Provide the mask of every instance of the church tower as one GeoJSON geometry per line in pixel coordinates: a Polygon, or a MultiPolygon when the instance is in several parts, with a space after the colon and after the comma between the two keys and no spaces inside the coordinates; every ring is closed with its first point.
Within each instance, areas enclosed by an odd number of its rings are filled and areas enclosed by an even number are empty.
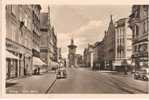
{"type": "Polygon", "coordinates": [[[76,59],[76,49],[77,47],[74,43],[73,37],[71,40],[71,44],[69,45],[68,46],[69,51],[68,56],[69,63],[69,67],[76,67],[75,61],[76,59]]]}

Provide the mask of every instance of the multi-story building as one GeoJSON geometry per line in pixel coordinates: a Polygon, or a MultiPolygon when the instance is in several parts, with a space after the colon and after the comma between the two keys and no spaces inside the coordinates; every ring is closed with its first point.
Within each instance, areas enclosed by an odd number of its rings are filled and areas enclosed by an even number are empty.
{"type": "Polygon", "coordinates": [[[39,5],[32,5],[33,10],[32,13],[33,19],[32,17],[33,25],[33,49],[32,47],[33,56],[38,57],[39,59],[40,55],[40,34],[41,36],[40,31],[40,14],[41,6],[39,5]]]}
{"type": "Polygon", "coordinates": [[[93,58],[94,66],[93,65],[94,69],[104,69],[104,45],[103,41],[99,42],[96,42],[94,45],[94,51],[93,56],[94,54],[93,58]]]}
{"type": "Polygon", "coordinates": [[[51,25],[51,20],[50,16],[51,18],[50,13],[50,7],[48,7],[48,29],[49,37],[50,37],[48,41],[50,41],[48,45],[49,45],[49,50],[48,51],[49,55],[48,53],[49,59],[50,60],[56,62],[57,62],[58,59],[57,58],[58,54],[57,56],[57,37],[55,33],[54,26],[51,25]]]}
{"type": "Polygon", "coordinates": [[[51,59],[56,62],[57,62],[57,37],[55,33],[54,27],[52,27],[51,30],[51,39],[52,53],[52,58],[51,59]]]}
{"type": "Polygon", "coordinates": [[[88,57],[88,49],[86,47],[83,52],[83,59],[84,67],[88,67],[87,59],[88,57]]]}
{"type": "Polygon", "coordinates": [[[90,44],[88,44],[88,47],[84,49],[83,58],[85,67],[93,67],[93,56],[94,50],[94,46],[90,44]]]}
{"type": "Polygon", "coordinates": [[[48,64],[48,52],[50,41],[49,42],[50,38],[48,31],[48,13],[42,12],[40,15],[40,30],[41,34],[40,39],[41,39],[40,44],[40,57],[42,60],[43,61],[47,64],[48,64]]]}
{"type": "Polygon", "coordinates": [[[57,57],[58,61],[62,58],[61,49],[62,48],[58,48],[57,51],[57,57]]]}
{"type": "Polygon", "coordinates": [[[112,18],[112,14],[111,17],[111,18],[108,29],[109,30],[105,31],[104,44],[104,46],[105,50],[104,48],[105,52],[105,65],[107,69],[113,70],[116,68],[113,67],[113,63],[115,59],[115,28],[114,23],[112,18]]]}
{"type": "Polygon", "coordinates": [[[132,11],[130,16],[129,17],[129,24],[131,29],[133,33],[132,46],[133,44],[133,53],[132,58],[135,63],[135,68],[138,69],[144,67],[148,67],[149,62],[148,59],[148,46],[149,30],[149,5],[133,5],[132,7],[132,11]]]}
{"type": "Polygon", "coordinates": [[[28,5],[7,5],[6,8],[6,48],[8,52],[16,56],[17,59],[16,59],[12,57],[7,57],[6,61],[7,69],[7,78],[9,78],[21,76],[22,76],[33,73],[32,72],[32,45],[33,47],[32,40],[32,30],[33,32],[32,23],[32,6],[28,5]]]}
{"type": "Polygon", "coordinates": [[[123,19],[118,19],[120,20],[116,21],[115,26],[115,49],[116,47],[115,52],[115,59],[114,66],[118,67],[117,68],[117,70],[120,70],[124,69],[124,67],[123,69],[121,65],[124,61],[125,59],[129,65],[130,63],[131,65],[132,59],[131,60],[132,52],[132,32],[130,28],[128,26],[128,18],[121,18],[123,19]]]}
{"type": "Polygon", "coordinates": [[[54,26],[53,28],[51,24],[50,11],[50,7],[48,7],[48,12],[42,12],[40,16],[40,30],[41,34],[42,34],[40,38],[41,38],[40,47],[40,58],[47,64],[49,68],[47,69],[51,69],[57,62],[58,60],[58,56],[57,41],[57,37],[54,30],[54,26]]]}
{"type": "Polygon", "coordinates": [[[80,54],[76,54],[76,62],[78,67],[81,67],[83,62],[82,57],[82,55],[80,54]]]}

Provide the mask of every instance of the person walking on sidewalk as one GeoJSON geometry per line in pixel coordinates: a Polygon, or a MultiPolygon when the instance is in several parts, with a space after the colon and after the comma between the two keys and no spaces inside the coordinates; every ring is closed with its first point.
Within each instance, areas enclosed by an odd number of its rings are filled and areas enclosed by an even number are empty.
{"type": "Polygon", "coordinates": [[[126,59],[124,59],[122,63],[122,65],[124,69],[124,74],[127,75],[128,73],[127,74],[128,68],[128,64],[126,59]]]}

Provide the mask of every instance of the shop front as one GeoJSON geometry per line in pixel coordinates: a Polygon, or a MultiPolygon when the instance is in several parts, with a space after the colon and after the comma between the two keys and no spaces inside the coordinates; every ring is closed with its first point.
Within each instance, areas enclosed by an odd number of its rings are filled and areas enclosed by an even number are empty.
{"type": "Polygon", "coordinates": [[[15,78],[19,76],[18,69],[19,71],[19,58],[12,53],[8,51],[6,51],[6,79],[15,78]]]}
{"type": "Polygon", "coordinates": [[[9,39],[6,39],[6,44],[7,54],[6,58],[7,70],[7,76],[8,78],[19,77],[23,77],[31,73],[32,69],[32,51],[29,49],[9,39]],[[10,67],[7,66],[12,66],[10,67]]]}

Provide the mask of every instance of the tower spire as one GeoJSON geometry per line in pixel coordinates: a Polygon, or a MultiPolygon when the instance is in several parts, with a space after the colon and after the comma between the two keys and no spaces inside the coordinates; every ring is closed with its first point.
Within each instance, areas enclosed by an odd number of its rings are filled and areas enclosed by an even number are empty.
{"type": "Polygon", "coordinates": [[[71,40],[71,45],[73,45],[74,44],[73,37],[71,40]]]}
{"type": "Polygon", "coordinates": [[[112,14],[110,16],[111,18],[111,22],[112,20],[112,14]]]}
{"type": "Polygon", "coordinates": [[[73,33],[72,32],[71,41],[72,46],[74,43],[73,37],[73,33]]]}
{"type": "Polygon", "coordinates": [[[111,13],[110,18],[111,19],[110,23],[113,23],[113,15],[111,13]]]}

